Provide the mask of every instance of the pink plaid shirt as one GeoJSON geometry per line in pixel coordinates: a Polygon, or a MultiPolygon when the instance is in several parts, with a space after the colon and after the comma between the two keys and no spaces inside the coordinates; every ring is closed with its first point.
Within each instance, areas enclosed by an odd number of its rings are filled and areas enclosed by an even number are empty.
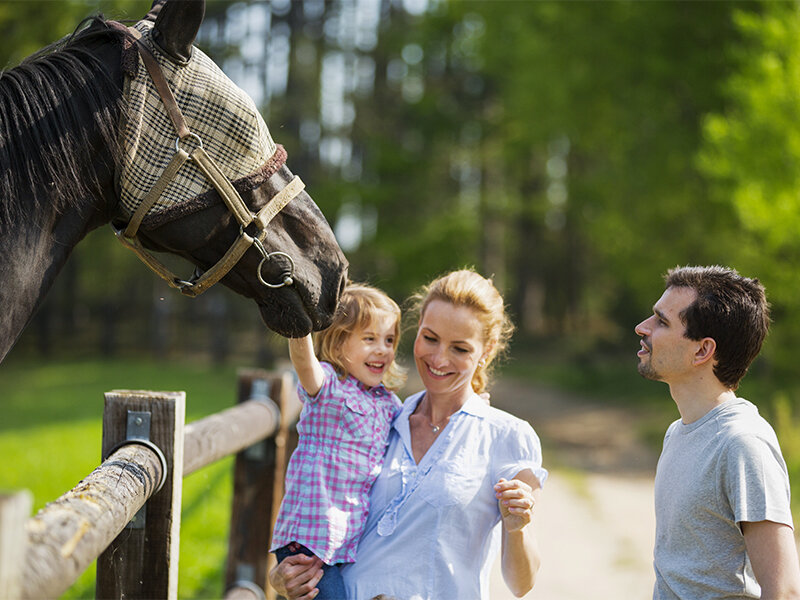
{"type": "Polygon", "coordinates": [[[273,551],[294,541],[307,547],[326,564],[355,561],[358,542],[367,518],[370,489],[380,471],[392,421],[401,406],[399,398],[381,385],[369,389],[351,375],[341,380],[329,363],[321,362],[326,377],[317,397],[310,398],[302,386],[298,386],[299,395],[304,404],[297,427],[299,435],[298,445],[291,458],[286,473],[286,488],[273,534],[271,547],[273,551]]]}

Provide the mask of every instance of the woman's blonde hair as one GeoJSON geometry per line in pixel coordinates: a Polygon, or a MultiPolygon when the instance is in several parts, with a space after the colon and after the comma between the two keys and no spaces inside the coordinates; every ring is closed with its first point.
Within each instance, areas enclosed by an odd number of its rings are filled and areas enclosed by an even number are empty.
{"type": "MultiPolygon", "coordinates": [[[[330,326],[315,335],[315,348],[318,358],[331,364],[343,379],[347,374],[341,351],[342,347],[349,335],[358,330],[367,329],[380,313],[395,316],[394,339],[393,345],[396,353],[399,344],[401,329],[401,311],[397,304],[383,292],[369,285],[350,282],[341,296],[337,311],[330,326]]],[[[387,389],[397,390],[406,382],[406,371],[393,360],[384,374],[382,383],[387,389]]]]}
{"type": "Polygon", "coordinates": [[[418,313],[420,323],[428,305],[435,300],[441,300],[457,306],[467,307],[472,310],[481,324],[486,353],[477,368],[471,382],[473,390],[477,393],[485,392],[492,373],[492,364],[495,358],[506,351],[509,341],[514,330],[514,326],[507,314],[503,298],[491,280],[482,276],[470,268],[451,272],[438,278],[420,290],[412,299],[418,313]]]}

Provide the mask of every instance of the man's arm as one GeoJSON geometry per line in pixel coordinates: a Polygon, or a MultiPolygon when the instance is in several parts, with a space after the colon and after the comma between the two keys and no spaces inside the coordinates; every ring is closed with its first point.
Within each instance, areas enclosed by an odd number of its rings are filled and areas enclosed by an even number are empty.
{"type": "Polygon", "coordinates": [[[765,520],[756,522],[740,522],[745,541],[747,552],[756,578],[762,589],[762,600],[800,600],[800,567],[793,532],[787,525],[765,520]]]}

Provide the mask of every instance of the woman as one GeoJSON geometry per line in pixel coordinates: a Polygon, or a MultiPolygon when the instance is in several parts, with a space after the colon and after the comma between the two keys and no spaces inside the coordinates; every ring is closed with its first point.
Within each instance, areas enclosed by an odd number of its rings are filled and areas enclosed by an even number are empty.
{"type": "MultiPolygon", "coordinates": [[[[392,428],[380,475],[371,490],[369,516],[357,550],[356,562],[342,569],[349,600],[365,600],[381,595],[399,599],[488,598],[488,576],[499,545],[501,549],[503,577],[514,595],[522,596],[532,588],[539,565],[539,553],[530,517],[547,473],[541,466],[540,441],[529,424],[489,405],[478,395],[485,390],[492,361],[506,346],[512,330],[501,297],[492,282],[469,270],[455,271],[432,282],[417,298],[420,318],[413,356],[425,389],[407,399],[392,428]]],[[[319,563],[308,557],[299,557],[275,567],[269,578],[274,587],[289,598],[313,598],[320,574],[319,563]]]]}

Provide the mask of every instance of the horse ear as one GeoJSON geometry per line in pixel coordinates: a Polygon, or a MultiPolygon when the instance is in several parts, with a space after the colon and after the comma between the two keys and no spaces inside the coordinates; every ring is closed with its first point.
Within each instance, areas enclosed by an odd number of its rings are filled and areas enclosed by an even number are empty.
{"type": "Polygon", "coordinates": [[[167,0],[154,0],[150,10],[144,18],[143,20],[151,21],[155,22],[161,8],[166,1],[167,0]]]}
{"type": "Polygon", "coordinates": [[[205,7],[205,0],[173,0],[169,1],[155,0],[151,13],[155,12],[157,16],[152,35],[153,41],[167,54],[180,63],[186,63],[191,57],[193,43],[204,17],[205,7]]]}

